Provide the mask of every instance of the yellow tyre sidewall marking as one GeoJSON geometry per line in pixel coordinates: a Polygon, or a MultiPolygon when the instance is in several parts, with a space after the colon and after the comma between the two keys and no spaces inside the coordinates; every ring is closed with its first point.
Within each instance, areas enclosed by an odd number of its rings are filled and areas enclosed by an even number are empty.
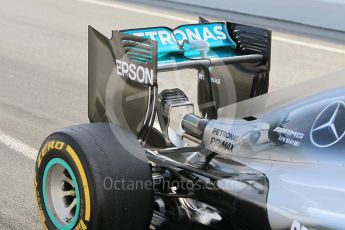
{"type": "Polygon", "coordinates": [[[65,150],[69,153],[73,160],[76,165],[81,177],[84,191],[85,203],[85,220],[88,221],[90,220],[91,208],[90,197],[90,193],[88,184],[85,172],[81,163],[77,155],[71,146],[68,145],[65,150]]]}
{"type": "Polygon", "coordinates": [[[86,230],[87,228],[85,224],[82,219],[81,219],[77,226],[76,226],[74,230],[86,230]]]}
{"type": "Polygon", "coordinates": [[[45,230],[49,230],[48,229],[45,223],[46,220],[43,214],[39,200],[40,199],[39,197],[39,193],[37,191],[37,185],[36,176],[36,172],[35,170],[34,179],[35,177],[34,182],[35,190],[36,194],[35,195],[36,201],[36,205],[38,209],[38,211],[40,218],[41,221],[45,230]]]}

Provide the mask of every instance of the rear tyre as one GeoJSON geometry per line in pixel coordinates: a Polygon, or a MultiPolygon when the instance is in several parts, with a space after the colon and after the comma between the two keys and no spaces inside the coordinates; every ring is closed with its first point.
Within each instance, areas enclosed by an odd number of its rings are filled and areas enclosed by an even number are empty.
{"type": "Polygon", "coordinates": [[[125,129],[104,123],[74,126],[64,129],[49,136],[43,143],[36,161],[35,180],[35,187],[38,210],[45,228],[54,229],[147,229],[151,221],[153,210],[153,196],[151,168],[146,158],[144,149],[139,144],[135,136],[125,129]]]}

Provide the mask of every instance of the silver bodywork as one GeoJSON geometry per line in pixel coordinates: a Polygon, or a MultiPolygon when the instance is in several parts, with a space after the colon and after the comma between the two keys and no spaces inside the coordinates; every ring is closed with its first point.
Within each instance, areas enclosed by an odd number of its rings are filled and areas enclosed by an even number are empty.
{"type": "Polygon", "coordinates": [[[219,110],[219,119],[210,122],[206,128],[203,140],[207,148],[265,174],[269,182],[269,189],[267,201],[267,210],[270,224],[272,229],[330,229],[344,229],[345,225],[345,137],[345,107],[343,107],[345,100],[345,83],[343,72],[334,76],[321,79],[285,90],[251,99],[219,110]],[[315,130],[320,130],[321,137],[313,138],[315,130]],[[256,120],[248,121],[242,119],[249,116],[254,116],[256,120]],[[325,143],[319,144],[315,143],[315,139],[325,143]],[[215,145],[215,137],[220,141],[215,145]],[[229,148],[226,143],[230,143],[233,147],[229,148]],[[226,144],[218,144],[222,141],[226,144]]]}

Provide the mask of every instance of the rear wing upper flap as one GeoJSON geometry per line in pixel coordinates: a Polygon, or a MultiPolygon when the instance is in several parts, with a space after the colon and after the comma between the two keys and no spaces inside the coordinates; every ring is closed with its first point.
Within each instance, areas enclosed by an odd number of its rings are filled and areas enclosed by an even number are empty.
{"type": "Polygon", "coordinates": [[[165,27],[157,27],[121,30],[120,33],[133,35],[155,40],[157,41],[157,71],[168,71],[201,66],[202,67],[233,64],[244,62],[256,63],[261,62],[268,62],[265,67],[269,68],[270,57],[271,53],[271,31],[266,29],[229,22],[210,22],[205,19],[200,17],[199,24],[192,24],[182,25],[172,29],[165,27]],[[201,56],[199,51],[186,52],[183,46],[185,40],[201,40],[207,43],[209,47],[206,58],[201,56]]]}

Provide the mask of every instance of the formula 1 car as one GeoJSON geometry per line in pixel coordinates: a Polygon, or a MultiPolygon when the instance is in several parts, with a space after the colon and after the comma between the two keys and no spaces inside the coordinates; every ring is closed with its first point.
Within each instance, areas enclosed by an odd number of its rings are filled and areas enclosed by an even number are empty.
{"type": "Polygon", "coordinates": [[[345,154],[345,83],[342,76],[324,78],[268,94],[271,50],[271,31],[265,29],[229,22],[209,22],[201,17],[199,23],[180,26],[174,29],[159,27],[113,31],[110,39],[89,26],[89,84],[88,113],[91,124],[72,126],[53,133],[43,143],[36,161],[35,186],[38,210],[45,229],[277,229],[345,229],[345,154]]]}

